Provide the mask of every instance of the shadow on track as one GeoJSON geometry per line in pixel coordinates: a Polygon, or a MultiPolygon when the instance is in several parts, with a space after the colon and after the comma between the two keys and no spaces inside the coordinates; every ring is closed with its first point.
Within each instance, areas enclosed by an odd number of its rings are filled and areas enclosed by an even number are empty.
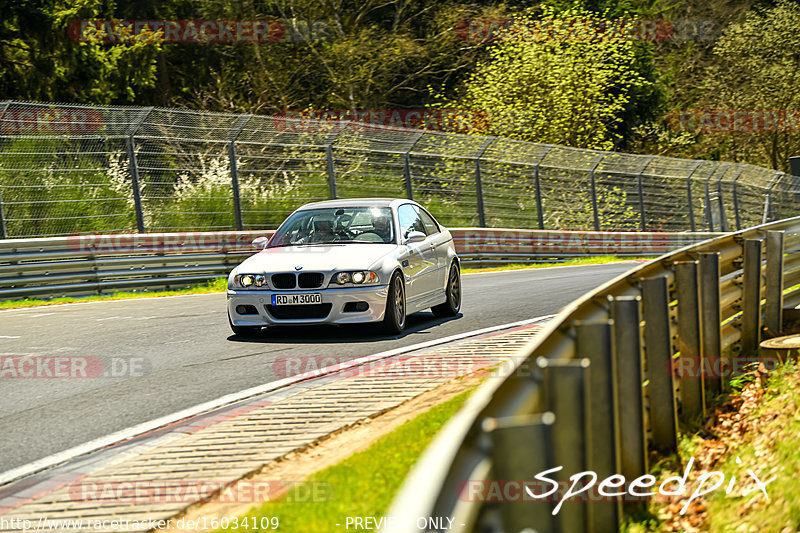
{"type": "Polygon", "coordinates": [[[384,332],[379,324],[327,325],[285,326],[273,326],[262,329],[259,335],[251,337],[245,337],[232,334],[226,339],[231,342],[285,344],[353,343],[358,343],[397,340],[412,335],[419,335],[424,336],[420,341],[435,339],[434,328],[438,326],[461,317],[461,313],[453,317],[443,318],[437,318],[430,312],[419,312],[408,316],[406,328],[400,335],[390,335],[384,332]]]}

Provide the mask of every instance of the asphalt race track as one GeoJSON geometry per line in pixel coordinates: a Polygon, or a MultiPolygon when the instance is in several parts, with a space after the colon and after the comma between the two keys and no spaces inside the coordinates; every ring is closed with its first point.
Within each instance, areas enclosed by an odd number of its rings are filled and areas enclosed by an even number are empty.
{"type": "Polygon", "coordinates": [[[45,367],[34,370],[41,375],[52,373],[73,376],[57,378],[15,377],[7,367],[0,378],[2,397],[0,408],[0,473],[109,434],[216,398],[286,377],[286,357],[309,370],[326,356],[342,361],[471,331],[554,313],[575,298],[636,265],[625,263],[465,275],[462,315],[452,319],[437,319],[429,312],[409,316],[407,331],[401,337],[387,337],[374,327],[352,327],[274,328],[258,339],[242,339],[231,334],[227,321],[224,294],[214,294],[67,305],[0,312],[0,357],[37,356],[61,357],[63,367],[45,367]]]}

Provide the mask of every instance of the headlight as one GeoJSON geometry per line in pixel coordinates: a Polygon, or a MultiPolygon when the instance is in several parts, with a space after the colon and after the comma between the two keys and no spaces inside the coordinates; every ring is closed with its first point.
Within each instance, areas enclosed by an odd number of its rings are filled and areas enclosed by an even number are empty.
{"type": "Polygon", "coordinates": [[[379,277],[377,273],[372,271],[356,271],[352,272],[340,272],[335,274],[331,280],[340,285],[344,285],[350,283],[359,285],[364,284],[371,284],[379,282],[379,277]]]}
{"type": "Polygon", "coordinates": [[[253,286],[260,287],[264,286],[266,283],[266,276],[259,274],[243,274],[237,276],[237,280],[239,285],[243,287],[249,287],[253,286]]]}

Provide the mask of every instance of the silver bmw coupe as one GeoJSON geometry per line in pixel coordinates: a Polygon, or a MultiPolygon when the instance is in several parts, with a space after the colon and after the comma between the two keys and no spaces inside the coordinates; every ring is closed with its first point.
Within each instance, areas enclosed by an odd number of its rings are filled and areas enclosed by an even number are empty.
{"type": "Polygon", "coordinates": [[[459,314],[461,303],[460,266],[451,235],[420,204],[404,199],[341,199],[308,204],[293,212],[270,238],[260,237],[253,244],[264,249],[241,263],[228,276],[227,307],[230,325],[235,335],[248,336],[258,335],[262,327],[276,325],[345,324],[380,322],[391,334],[404,330],[408,314],[430,308],[438,318],[459,314]]]}

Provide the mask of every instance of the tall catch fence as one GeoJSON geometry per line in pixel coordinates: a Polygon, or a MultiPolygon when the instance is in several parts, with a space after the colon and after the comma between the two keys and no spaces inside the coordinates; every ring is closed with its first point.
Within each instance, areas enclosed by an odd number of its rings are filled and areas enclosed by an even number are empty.
{"type": "Polygon", "coordinates": [[[447,226],[650,231],[727,231],[791,216],[800,200],[800,178],[750,165],[587,150],[500,138],[406,129],[365,123],[217,113],[146,107],[99,107],[0,101],[0,238],[23,238],[90,233],[204,231],[274,229],[292,210],[309,201],[349,197],[409,197],[421,202],[447,226]]]}

